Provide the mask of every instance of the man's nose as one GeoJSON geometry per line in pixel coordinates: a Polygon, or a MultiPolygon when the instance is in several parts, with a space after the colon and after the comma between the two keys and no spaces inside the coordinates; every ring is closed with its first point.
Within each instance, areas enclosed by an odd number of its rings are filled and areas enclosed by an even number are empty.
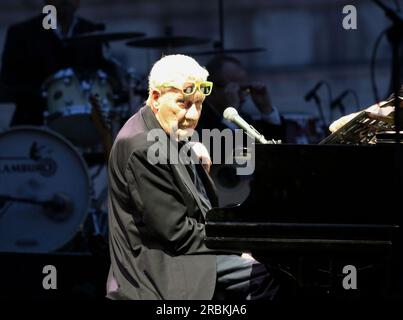
{"type": "Polygon", "coordinates": [[[194,120],[192,121],[198,120],[199,116],[199,113],[197,109],[196,104],[193,103],[191,107],[188,109],[186,114],[185,117],[188,120],[194,120]]]}

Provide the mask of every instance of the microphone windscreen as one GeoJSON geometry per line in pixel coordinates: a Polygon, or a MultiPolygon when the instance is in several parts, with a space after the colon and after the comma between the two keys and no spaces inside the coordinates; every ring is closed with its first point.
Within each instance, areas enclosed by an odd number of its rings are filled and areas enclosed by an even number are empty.
{"type": "Polygon", "coordinates": [[[233,121],[234,119],[238,114],[237,110],[236,109],[232,107],[229,107],[224,110],[223,115],[224,118],[230,121],[233,121]]]}

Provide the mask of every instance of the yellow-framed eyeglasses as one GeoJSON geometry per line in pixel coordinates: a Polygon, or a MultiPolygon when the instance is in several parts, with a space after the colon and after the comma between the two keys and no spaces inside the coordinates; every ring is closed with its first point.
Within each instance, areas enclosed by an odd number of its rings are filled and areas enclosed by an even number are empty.
{"type": "Polygon", "coordinates": [[[160,85],[160,87],[173,87],[183,91],[181,92],[186,96],[193,95],[196,91],[197,90],[205,96],[207,96],[211,94],[213,85],[213,82],[209,81],[196,82],[192,81],[188,81],[184,83],[182,87],[179,87],[175,85],[168,83],[160,85]]]}

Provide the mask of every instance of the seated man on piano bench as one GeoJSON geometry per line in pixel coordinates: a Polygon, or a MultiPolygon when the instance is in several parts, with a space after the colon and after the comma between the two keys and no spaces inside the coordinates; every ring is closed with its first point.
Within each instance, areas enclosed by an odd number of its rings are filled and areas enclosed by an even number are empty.
{"type": "MultiPolygon", "coordinates": [[[[145,105],[122,127],[114,143],[109,160],[109,217],[111,266],[107,284],[107,298],[114,299],[223,299],[229,298],[248,299],[274,299],[280,287],[264,266],[253,259],[242,257],[240,253],[217,251],[207,248],[205,244],[205,215],[217,202],[213,184],[208,174],[209,165],[193,162],[186,164],[172,157],[172,153],[187,145],[186,139],[197,125],[205,96],[211,92],[212,84],[207,81],[208,72],[193,59],[183,55],[170,55],[162,58],[154,64],[149,76],[149,96],[145,105]],[[150,162],[149,150],[156,145],[162,150],[160,156],[166,155],[165,161],[150,162]],[[158,140],[148,138],[158,132],[158,140]]],[[[197,143],[191,147],[197,159],[209,157],[204,147],[197,143]]]]}

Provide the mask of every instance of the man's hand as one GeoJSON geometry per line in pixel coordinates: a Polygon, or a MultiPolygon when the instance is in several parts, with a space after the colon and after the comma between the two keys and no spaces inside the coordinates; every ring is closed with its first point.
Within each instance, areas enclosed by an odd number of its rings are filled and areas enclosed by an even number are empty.
{"type": "Polygon", "coordinates": [[[212,164],[211,159],[209,153],[207,149],[203,144],[199,142],[194,142],[196,143],[192,143],[192,149],[193,151],[196,155],[203,167],[207,172],[210,172],[210,168],[212,164]]]}
{"type": "Polygon", "coordinates": [[[260,111],[263,114],[267,114],[271,113],[272,109],[272,105],[270,97],[266,86],[262,83],[252,83],[250,86],[250,91],[251,97],[256,106],[260,111]]]}

